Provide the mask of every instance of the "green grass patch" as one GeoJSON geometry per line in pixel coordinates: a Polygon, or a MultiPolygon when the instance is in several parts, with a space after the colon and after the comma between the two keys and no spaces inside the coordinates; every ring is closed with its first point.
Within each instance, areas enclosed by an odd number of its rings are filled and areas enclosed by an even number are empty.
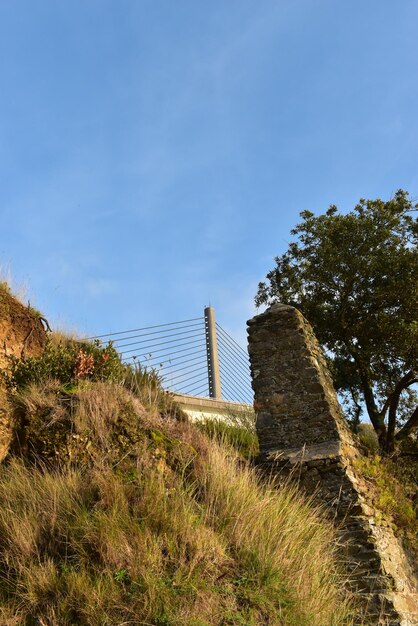
{"type": "Polygon", "coordinates": [[[248,460],[256,457],[259,452],[258,438],[256,433],[255,428],[251,422],[247,423],[235,423],[230,420],[212,419],[207,418],[196,422],[197,428],[213,439],[221,443],[229,445],[239,452],[241,456],[248,460]]]}
{"type": "Polygon", "coordinates": [[[414,506],[414,497],[416,497],[416,483],[408,472],[408,465],[405,461],[393,460],[389,458],[383,458],[377,454],[361,457],[356,460],[356,467],[360,474],[372,484],[372,498],[373,504],[379,514],[395,524],[398,529],[402,530],[402,535],[418,555],[418,539],[416,534],[417,524],[417,516],[416,503],[414,506]]]}

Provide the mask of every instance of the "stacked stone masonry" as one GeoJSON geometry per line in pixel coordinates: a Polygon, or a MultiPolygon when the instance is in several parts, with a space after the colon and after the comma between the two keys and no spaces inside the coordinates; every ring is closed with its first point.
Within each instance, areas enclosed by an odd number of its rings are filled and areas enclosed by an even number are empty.
{"type": "Polygon", "coordinates": [[[298,310],[286,305],[276,304],[248,322],[249,347],[260,450],[259,464],[266,472],[287,480],[290,475],[309,494],[315,494],[320,501],[326,503],[329,512],[341,534],[349,575],[349,584],[354,594],[362,600],[358,622],[389,626],[418,626],[418,602],[417,583],[413,568],[391,526],[377,523],[364,480],[355,471],[355,460],[360,452],[343,416],[323,354],[311,327],[298,310]]]}

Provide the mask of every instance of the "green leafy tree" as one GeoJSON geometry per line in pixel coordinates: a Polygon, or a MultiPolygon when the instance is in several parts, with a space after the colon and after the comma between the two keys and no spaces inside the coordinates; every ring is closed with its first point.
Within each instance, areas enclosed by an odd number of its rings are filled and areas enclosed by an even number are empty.
{"type": "Polygon", "coordinates": [[[353,211],[342,215],[333,204],[324,214],[317,216],[307,210],[301,213],[302,221],[291,232],[295,237],[284,254],[275,258],[275,268],[267,274],[267,281],[260,283],[256,299],[256,305],[269,304],[279,301],[297,307],[312,324],[329,362],[337,390],[343,398],[349,417],[357,424],[365,408],[377,434],[382,451],[392,452],[398,443],[418,427],[417,385],[418,377],[418,220],[414,215],[418,207],[412,203],[407,192],[400,189],[390,201],[361,199],[353,211]]]}

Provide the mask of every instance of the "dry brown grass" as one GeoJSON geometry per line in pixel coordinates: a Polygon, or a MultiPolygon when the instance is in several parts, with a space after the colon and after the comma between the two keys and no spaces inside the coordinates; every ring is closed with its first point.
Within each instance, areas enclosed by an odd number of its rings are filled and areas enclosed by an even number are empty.
{"type": "Polygon", "coordinates": [[[83,337],[75,330],[72,330],[61,327],[58,328],[54,327],[53,332],[50,333],[49,338],[50,342],[57,345],[65,345],[71,342],[83,341],[83,337]]]}
{"type": "Polygon", "coordinates": [[[52,626],[146,624],[157,626],[346,626],[351,623],[350,610],[344,597],[334,549],[335,537],[330,525],[293,489],[262,484],[253,469],[238,460],[232,449],[210,440],[190,424],[171,418],[155,409],[147,411],[138,396],[117,383],[88,383],[68,395],[57,383],[49,382],[42,387],[30,386],[15,399],[26,440],[24,459],[17,455],[0,469],[0,624],[52,626]],[[27,464],[29,448],[36,465],[27,464]]]}
{"type": "Polygon", "coordinates": [[[29,294],[28,285],[21,281],[17,281],[12,272],[10,265],[0,264],[0,288],[7,292],[9,295],[13,294],[13,297],[17,299],[20,303],[26,306],[28,304],[29,294]]]}
{"type": "Polygon", "coordinates": [[[203,471],[206,485],[206,501],[207,513],[211,526],[217,528],[228,538],[228,542],[252,561],[257,570],[256,577],[266,580],[280,576],[286,588],[291,589],[301,610],[300,623],[323,624],[344,623],[345,607],[339,605],[339,589],[344,581],[336,566],[336,552],[332,546],[335,541],[334,529],[324,522],[318,509],[302,498],[295,488],[288,485],[275,489],[273,485],[262,484],[252,468],[232,463],[221,446],[211,444],[203,471]]]}

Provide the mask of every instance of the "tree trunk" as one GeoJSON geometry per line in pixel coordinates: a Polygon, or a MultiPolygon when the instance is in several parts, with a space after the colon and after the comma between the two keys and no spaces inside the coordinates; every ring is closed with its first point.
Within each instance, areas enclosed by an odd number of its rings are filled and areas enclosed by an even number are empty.
{"type": "Polygon", "coordinates": [[[396,435],[395,439],[398,441],[405,439],[408,435],[418,429],[418,406],[417,406],[409,419],[404,426],[400,429],[396,435]]]}
{"type": "Polygon", "coordinates": [[[369,372],[363,369],[360,373],[361,384],[368,414],[378,438],[380,450],[384,451],[387,444],[387,430],[384,421],[384,415],[379,411],[375,401],[370,379],[369,372]]]}
{"type": "MultiPolygon", "coordinates": [[[[395,449],[395,443],[399,436],[395,436],[397,408],[398,409],[401,393],[416,382],[417,382],[413,371],[411,370],[399,380],[393,392],[389,398],[388,431],[385,452],[389,454],[393,453],[395,449]]],[[[406,437],[413,428],[414,420],[414,413],[412,416],[404,426],[406,437]]]]}

